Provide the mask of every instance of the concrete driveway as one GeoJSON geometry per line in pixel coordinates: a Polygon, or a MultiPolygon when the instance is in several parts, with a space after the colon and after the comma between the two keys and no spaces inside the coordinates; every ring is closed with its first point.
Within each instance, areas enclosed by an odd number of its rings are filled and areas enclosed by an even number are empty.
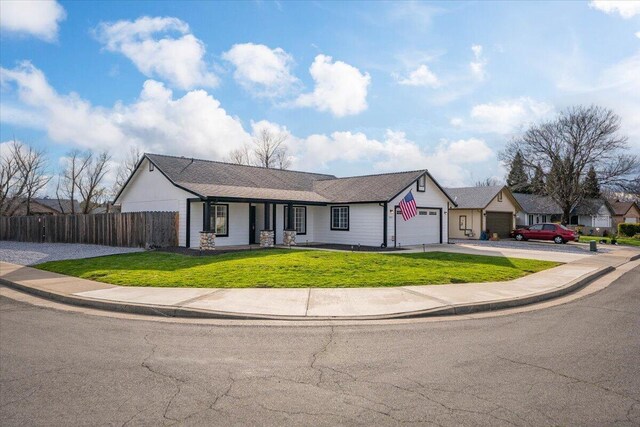
{"type": "Polygon", "coordinates": [[[140,248],[127,248],[85,244],[49,243],[37,243],[6,241],[0,241],[0,261],[22,265],[33,265],[49,261],[86,258],[125,253],[139,252],[144,250],[140,248]]]}

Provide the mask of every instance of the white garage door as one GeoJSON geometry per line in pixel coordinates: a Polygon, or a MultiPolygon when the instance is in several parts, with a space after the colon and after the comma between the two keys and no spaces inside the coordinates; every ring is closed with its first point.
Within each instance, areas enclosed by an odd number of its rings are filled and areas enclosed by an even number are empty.
{"type": "Polygon", "coordinates": [[[425,244],[440,243],[440,211],[436,209],[419,208],[416,216],[406,221],[404,221],[399,209],[396,210],[396,245],[401,246],[418,245],[425,244]]]}

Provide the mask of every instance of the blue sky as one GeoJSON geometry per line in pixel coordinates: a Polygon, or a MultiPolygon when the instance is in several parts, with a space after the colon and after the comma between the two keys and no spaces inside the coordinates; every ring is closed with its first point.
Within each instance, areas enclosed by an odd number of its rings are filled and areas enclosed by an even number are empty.
{"type": "Polygon", "coordinates": [[[131,145],[146,151],[223,160],[231,150],[250,143],[252,134],[263,126],[288,134],[289,151],[295,169],[329,172],[342,176],[427,167],[444,185],[468,185],[488,177],[505,177],[497,156],[504,144],[530,123],[547,119],[569,105],[594,103],[612,108],[620,115],[632,149],[640,153],[640,2],[290,2],[24,2],[3,1],[0,15],[1,55],[0,143],[15,139],[46,149],[51,159],[51,173],[56,173],[66,152],[74,148],[111,151],[114,160],[110,179],[131,145]]]}

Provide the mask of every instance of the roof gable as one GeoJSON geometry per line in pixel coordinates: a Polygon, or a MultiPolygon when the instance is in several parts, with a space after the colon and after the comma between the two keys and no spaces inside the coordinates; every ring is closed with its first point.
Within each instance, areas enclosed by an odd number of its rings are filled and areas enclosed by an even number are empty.
{"type": "Polygon", "coordinates": [[[519,208],[519,202],[512,194],[507,186],[482,186],[480,187],[470,187],[448,188],[444,189],[449,195],[452,200],[456,203],[458,208],[469,209],[485,209],[497,195],[499,192],[504,191],[507,195],[513,201],[517,208],[519,208]]]}
{"type": "Polygon", "coordinates": [[[513,195],[522,207],[524,213],[557,215],[562,214],[562,210],[559,205],[548,196],[532,194],[518,193],[513,193],[513,195]]]}

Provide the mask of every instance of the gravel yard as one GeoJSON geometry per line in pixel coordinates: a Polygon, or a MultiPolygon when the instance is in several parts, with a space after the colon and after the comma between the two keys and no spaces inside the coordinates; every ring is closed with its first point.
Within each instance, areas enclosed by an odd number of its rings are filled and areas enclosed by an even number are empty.
{"type": "MultiPolygon", "coordinates": [[[[589,251],[589,245],[580,243],[556,244],[552,242],[540,241],[524,241],[520,242],[513,240],[490,241],[455,239],[451,239],[451,243],[479,246],[514,249],[532,250],[550,252],[578,253],[581,254],[595,254],[589,251]]],[[[598,244],[598,253],[606,253],[611,251],[608,245],[598,244]]]]}
{"type": "Polygon", "coordinates": [[[22,265],[32,265],[50,261],[74,259],[86,258],[125,253],[140,252],[145,249],[139,248],[130,248],[83,244],[51,243],[37,243],[6,241],[0,241],[0,261],[22,265]]]}

